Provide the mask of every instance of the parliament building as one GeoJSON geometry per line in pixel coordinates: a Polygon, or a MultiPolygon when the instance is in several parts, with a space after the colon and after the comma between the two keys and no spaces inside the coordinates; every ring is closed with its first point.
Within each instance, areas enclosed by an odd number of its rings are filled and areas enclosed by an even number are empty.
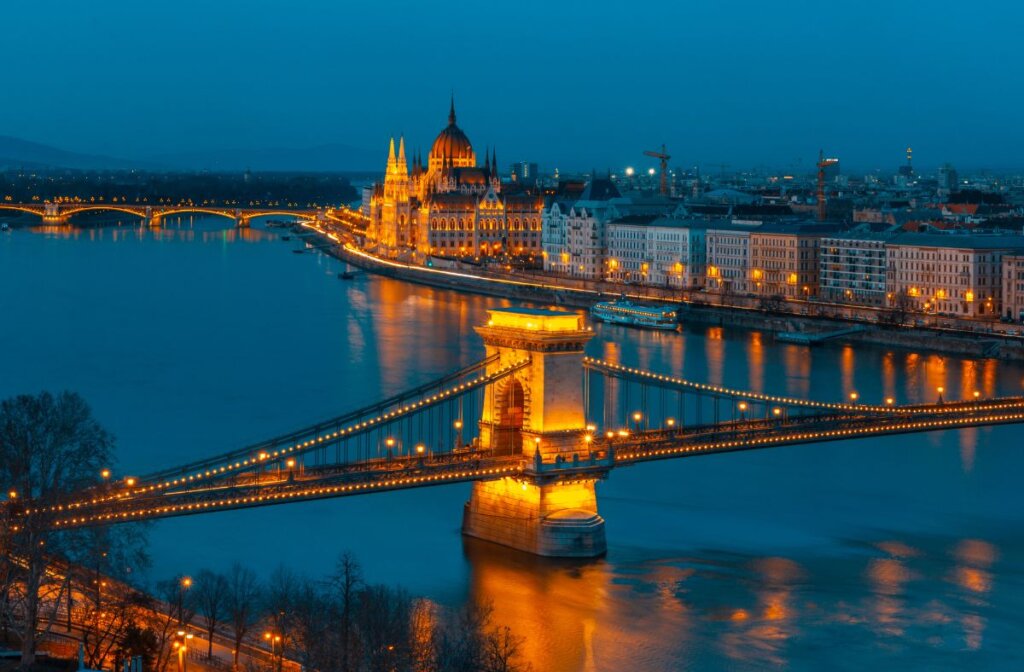
{"type": "Polygon", "coordinates": [[[435,138],[425,165],[419,154],[407,159],[404,138],[399,139],[397,152],[392,137],[383,183],[375,184],[369,202],[370,223],[367,234],[371,244],[376,244],[380,252],[397,255],[415,252],[424,257],[501,258],[541,259],[542,196],[537,192],[503,190],[495,153],[486,151],[482,167],[478,165],[477,156],[468,137],[456,124],[455,106],[452,100],[447,126],[435,138]]]}

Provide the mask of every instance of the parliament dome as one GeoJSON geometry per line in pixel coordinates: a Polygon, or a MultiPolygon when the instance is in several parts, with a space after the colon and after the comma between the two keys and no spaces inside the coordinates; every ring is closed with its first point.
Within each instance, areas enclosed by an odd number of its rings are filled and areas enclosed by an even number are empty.
{"type": "Polygon", "coordinates": [[[470,141],[466,135],[456,124],[456,118],[454,106],[454,101],[452,101],[449,116],[449,123],[439,134],[432,145],[430,156],[431,162],[450,159],[457,165],[471,165],[464,162],[473,160],[475,156],[470,141]]]}

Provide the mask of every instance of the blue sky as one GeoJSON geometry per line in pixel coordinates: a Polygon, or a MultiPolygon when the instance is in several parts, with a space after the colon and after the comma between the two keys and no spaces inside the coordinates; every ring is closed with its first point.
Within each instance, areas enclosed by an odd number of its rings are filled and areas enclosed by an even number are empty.
{"type": "Polygon", "coordinates": [[[425,149],[445,122],[449,91],[455,90],[460,124],[480,150],[496,144],[502,164],[522,158],[565,169],[645,166],[642,151],[666,144],[679,165],[769,166],[808,170],[821,146],[850,166],[892,168],[910,143],[920,165],[1015,167],[1024,164],[1024,50],[1019,41],[1024,2],[738,2],[461,2],[154,0],[148,2],[13,0],[5,6],[0,133],[86,152],[139,158],[167,152],[231,148],[297,147],[335,142],[385,151],[389,135],[405,133],[410,146],[425,149]]]}

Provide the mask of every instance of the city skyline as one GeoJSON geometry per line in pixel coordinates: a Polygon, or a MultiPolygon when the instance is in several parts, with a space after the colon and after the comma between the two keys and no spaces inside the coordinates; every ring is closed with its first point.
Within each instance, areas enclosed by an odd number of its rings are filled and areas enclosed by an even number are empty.
{"type": "Polygon", "coordinates": [[[819,148],[840,157],[847,171],[893,170],[910,144],[922,169],[951,162],[962,168],[1015,169],[1024,137],[1013,117],[1024,96],[1008,84],[1024,75],[1024,60],[1014,50],[1010,32],[1021,9],[1006,2],[966,16],[952,4],[888,7],[875,2],[835,11],[800,3],[779,8],[743,2],[715,7],[660,5],[644,12],[590,11],[579,5],[521,5],[513,12],[452,5],[440,22],[433,8],[395,5],[343,8],[307,1],[282,12],[245,12],[242,4],[151,6],[142,12],[123,2],[108,2],[103,11],[72,6],[43,16],[45,8],[24,5],[10,10],[13,23],[44,26],[45,39],[32,29],[10,35],[7,49],[22,66],[9,69],[8,87],[19,92],[0,112],[2,134],[82,153],[149,161],[160,158],[348,145],[361,158],[347,169],[380,169],[364,157],[380,155],[390,137],[404,135],[410,148],[425,152],[454,90],[463,125],[481,148],[496,147],[503,165],[523,159],[565,171],[648,166],[642,152],[666,144],[674,166],[726,166],[733,171],[758,166],[809,173],[819,148]]]}

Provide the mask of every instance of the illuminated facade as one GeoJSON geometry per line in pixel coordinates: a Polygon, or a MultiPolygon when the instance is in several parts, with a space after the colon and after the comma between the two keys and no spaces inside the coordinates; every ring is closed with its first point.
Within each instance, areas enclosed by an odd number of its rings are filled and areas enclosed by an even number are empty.
{"type": "Polygon", "coordinates": [[[678,288],[691,288],[703,285],[706,262],[706,248],[705,239],[707,223],[702,221],[647,215],[632,215],[615,220],[608,225],[608,245],[607,278],[612,281],[678,288]]]}
{"type": "Polygon", "coordinates": [[[366,208],[370,221],[367,233],[368,239],[389,254],[414,253],[447,257],[484,257],[509,256],[540,259],[541,250],[541,215],[544,203],[538,195],[526,192],[504,193],[497,167],[496,153],[486,152],[482,167],[477,165],[477,155],[465,133],[457,125],[453,101],[447,125],[436,138],[425,163],[419,155],[407,158],[404,138],[399,139],[397,152],[392,138],[383,182],[374,186],[366,208]]]}
{"type": "Polygon", "coordinates": [[[887,260],[886,243],[896,234],[859,231],[829,236],[822,239],[819,251],[819,295],[825,300],[838,302],[881,307],[887,305],[887,260]]]}
{"type": "Polygon", "coordinates": [[[897,236],[888,245],[888,292],[891,297],[906,297],[913,308],[924,312],[971,317],[997,315],[1001,313],[1003,268],[1003,259],[1006,254],[1024,249],[1024,240],[1021,236],[987,235],[923,234],[910,233],[897,236]]]}
{"type": "Polygon", "coordinates": [[[750,238],[753,227],[735,226],[716,226],[708,229],[706,235],[706,286],[709,290],[720,291],[724,293],[746,293],[751,290],[750,275],[750,238]]]}
{"type": "Polygon", "coordinates": [[[1002,281],[1001,285],[1002,303],[1001,312],[1004,317],[1014,320],[1024,320],[1024,254],[1008,254],[1003,256],[1002,263],[1002,281]]]}
{"type": "Polygon", "coordinates": [[[828,224],[781,223],[769,223],[759,227],[750,233],[750,283],[754,293],[796,299],[817,296],[818,292],[819,252],[822,236],[836,233],[839,226],[828,224]]]}

